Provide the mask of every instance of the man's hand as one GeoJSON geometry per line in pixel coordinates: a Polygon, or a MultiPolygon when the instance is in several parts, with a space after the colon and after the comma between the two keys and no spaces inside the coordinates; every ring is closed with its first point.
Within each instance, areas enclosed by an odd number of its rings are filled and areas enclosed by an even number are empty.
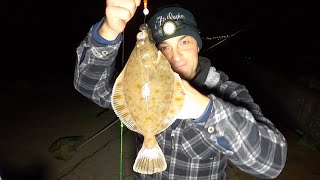
{"type": "Polygon", "coordinates": [[[105,20],[100,29],[99,30],[99,34],[104,38],[107,40],[111,41],[116,39],[119,34],[124,30],[127,23],[134,15],[138,6],[140,5],[141,1],[142,0],[106,0],[105,20]]]}
{"type": "Polygon", "coordinates": [[[204,112],[210,101],[210,99],[206,96],[202,94],[192,87],[187,81],[183,80],[182,81],[182,82],[186,90],[186,97],[184,105],[182,110],[177,114],[176,118],[179,119],[190,119],[188,118],[196,119],[200,117],[204,112]]]}

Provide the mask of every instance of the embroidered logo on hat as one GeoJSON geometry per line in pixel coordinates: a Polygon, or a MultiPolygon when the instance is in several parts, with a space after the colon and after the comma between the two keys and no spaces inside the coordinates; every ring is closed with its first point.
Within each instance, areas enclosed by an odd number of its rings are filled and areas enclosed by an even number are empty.
{"type": "Polygon", "coordinates": [[[165,17],[161,15],[156,18],[154,29],[159,29],[157,28],[162,27],[167,20],[174,20],[185,19],[185,16],[179,13],[175,15],[171,12],[169,12],[166,17],[165,17]]]}

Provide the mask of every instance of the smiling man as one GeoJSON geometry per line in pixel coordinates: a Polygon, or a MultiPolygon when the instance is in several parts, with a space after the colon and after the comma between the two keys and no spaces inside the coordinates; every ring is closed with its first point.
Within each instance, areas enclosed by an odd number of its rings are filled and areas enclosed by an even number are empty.
{"type": "MultiPolygon", "coordinates": [[[[195,18],[192,13],[186,9],[178,6],[169,6],[162,8],[149,19],[148,24],[151,29],[158,48],[164,55],[170,63],[173,70],[179,74],[184,81],[190,103],[184,108],[175,122],[164,131],[157,135],[157,141],[164,153],[168,169],[151,175],[135,173],[135,179],[170,179],[174,180],[183,179],[195,179],[226,180],[226,168],[228,161],[232,163],[241,170],[256,177],[271,179],[277,177],[284,167],[287,154],[287,143],[281,132],[275,127],[271,121],[264,117],[259,106],[254,102],[247,89],[242,85],[228,80],[228,76],[221,71],[217,71],[211,64],[210,59],[197,55],[203,46],[195,18]]],[[[113,86],[115,70],[115,62],[122,39],[121,33],[141,2],[140,0],[107,0],[105,17],[91,28],[87,36],[81,43],[77,49],[78,58],[75,71],[74,82],[75,88],[85,96],[102,107],[111,108],[110,101],[111,91],[113,86]]],[[[142,143],[141,136],[137,135],[138,151],[142,143]]]]}

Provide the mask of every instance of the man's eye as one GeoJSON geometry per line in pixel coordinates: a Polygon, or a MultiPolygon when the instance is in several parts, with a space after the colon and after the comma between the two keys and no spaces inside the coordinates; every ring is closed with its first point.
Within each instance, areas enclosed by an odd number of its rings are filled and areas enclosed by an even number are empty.
{"type": "Polygon", "coordinates": [[[161,47],[160,48],[161,51],[165,51],[169,50],[169,47],[165,46],[161,47]]]}
{"type": "Polygon", "coordinates": [[[189,43],[189,41],[185,40],[184,40],[180,42],[182,43],[180,44],[185,45],[189,43]]]}

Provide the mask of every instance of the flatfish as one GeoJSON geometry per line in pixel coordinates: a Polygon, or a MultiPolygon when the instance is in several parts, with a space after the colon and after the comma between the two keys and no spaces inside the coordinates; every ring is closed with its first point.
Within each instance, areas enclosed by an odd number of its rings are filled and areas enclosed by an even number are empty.
{"type": "Polygon", "coordinates": [[[175,120],[176,115],[183,107],[185,100],[185,89],[182,83],[180,76],[172,70],[168,61],[162,53],[157,49],[153,40],[150,28],[146,24],[142,24],[139,29],[140,31],[137,35],[137,40],[134,49],[133,49],[125,66],[117,78],[114,85],[111,98],[111,103],[115,113],[127,128],[140,134],[143,135],[144,139],[142,147],[139,151],[133,166],[133,171],[143,174],[152,174],[158,172],[164,171],[167,167],[163,152],[156,140],[156,135],[160,133],[170,126],[175,120]]]}

